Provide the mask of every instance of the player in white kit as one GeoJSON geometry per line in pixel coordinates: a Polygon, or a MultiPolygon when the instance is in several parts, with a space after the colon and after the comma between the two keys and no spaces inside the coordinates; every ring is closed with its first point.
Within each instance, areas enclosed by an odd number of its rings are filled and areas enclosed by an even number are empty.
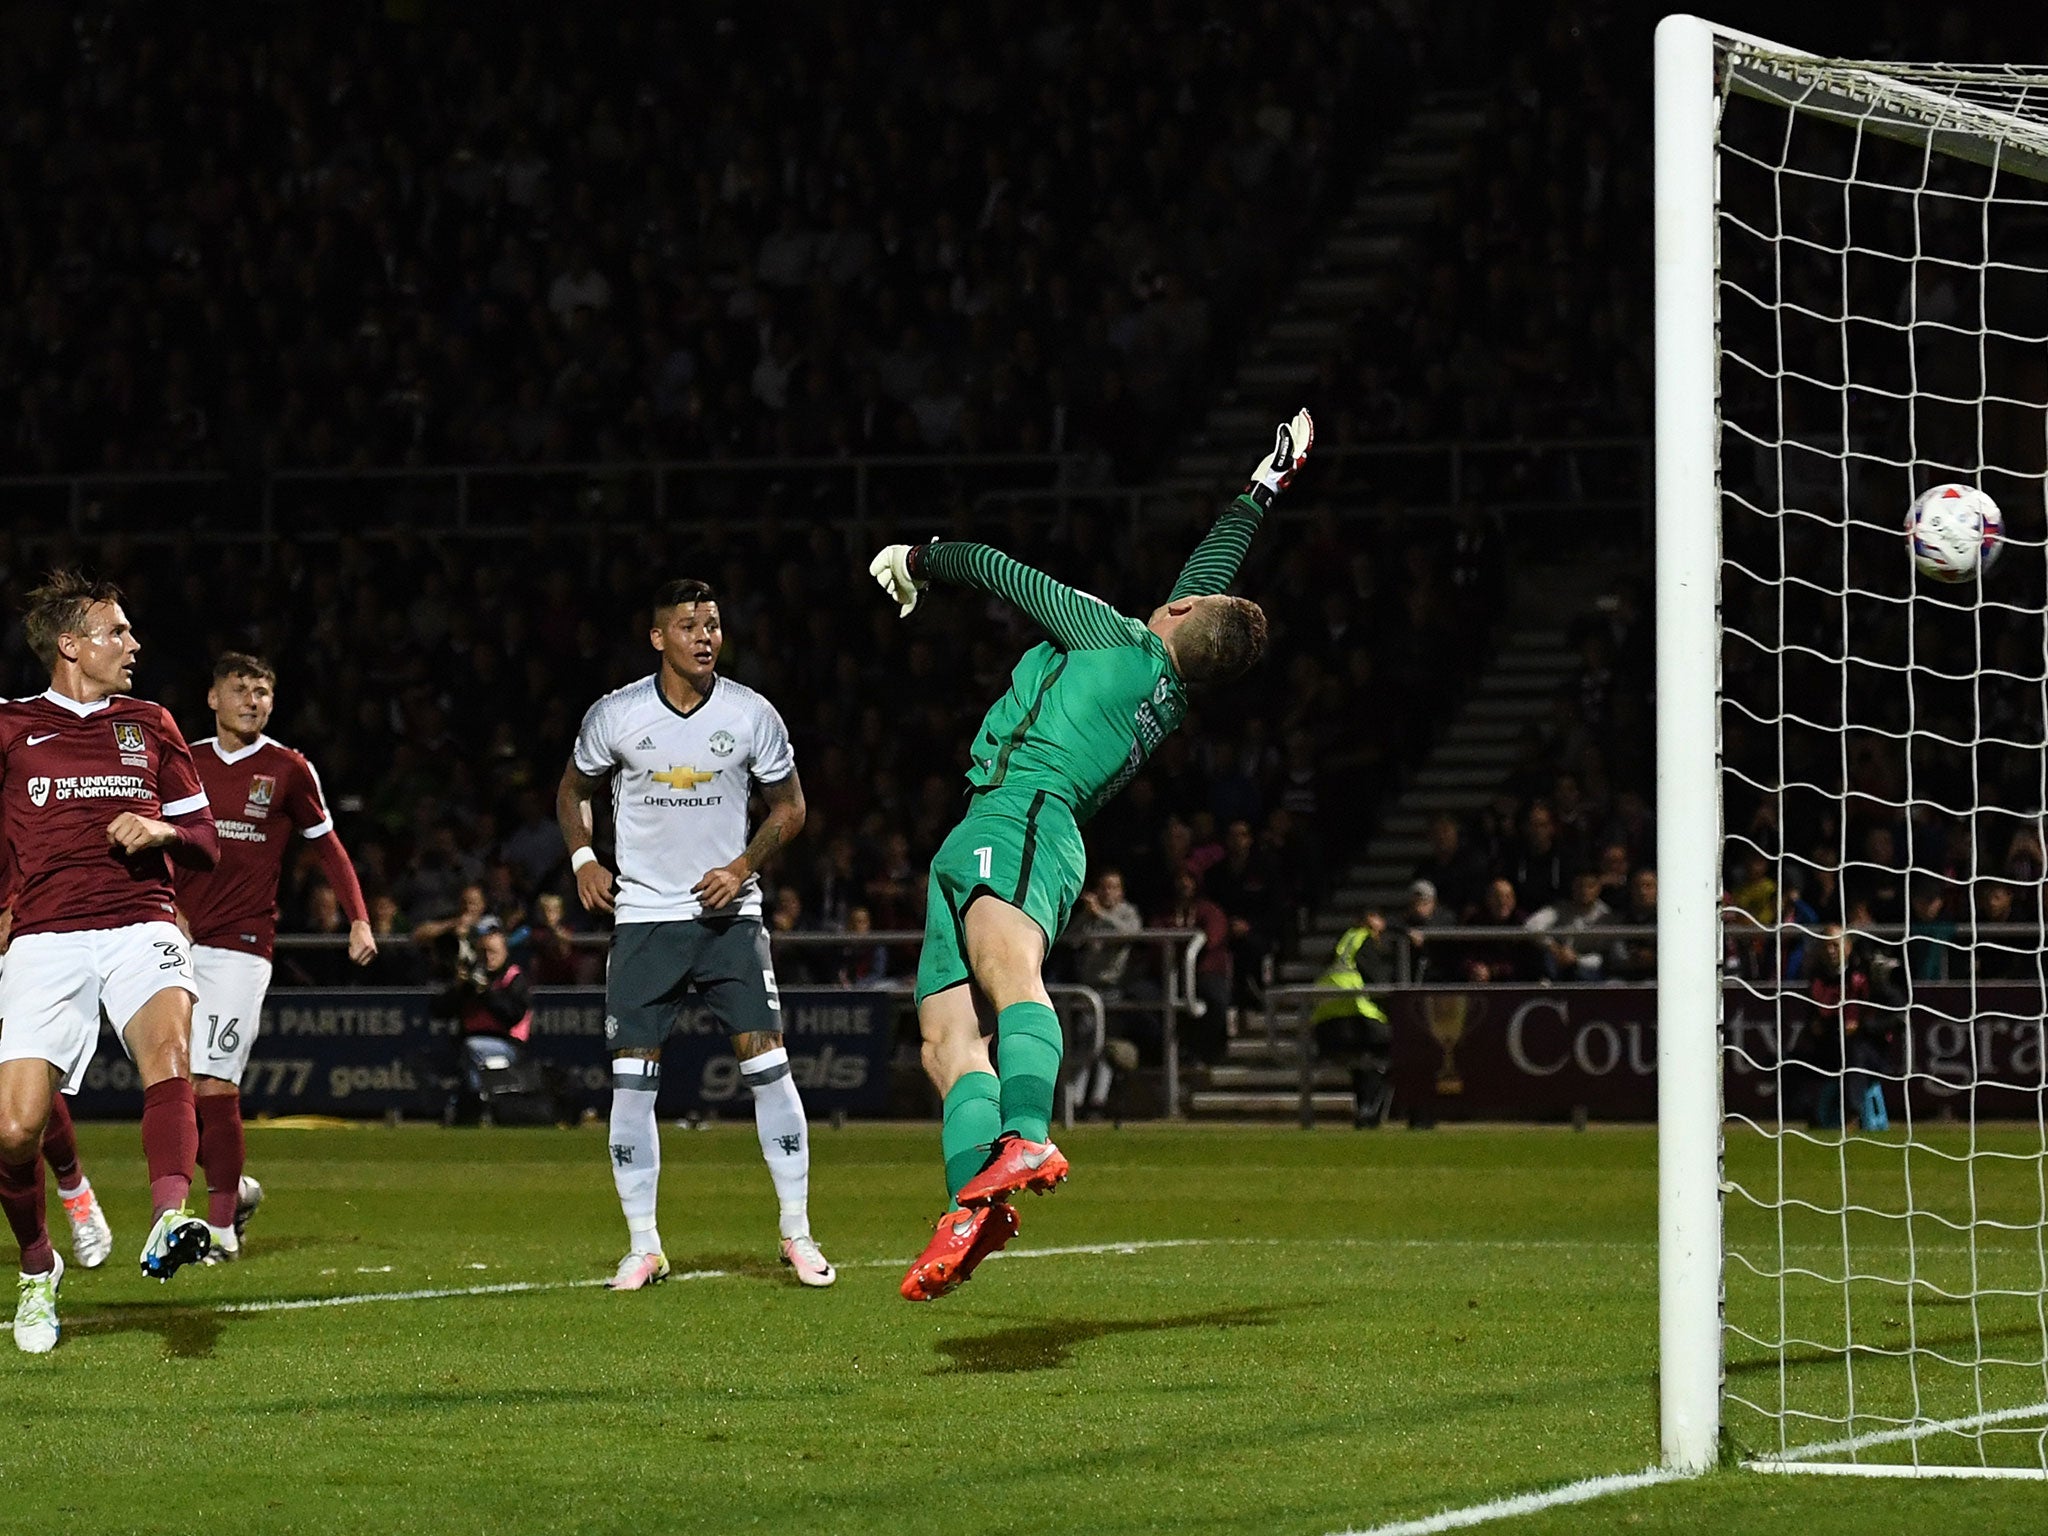
{"type": "Polygon", "coordinates": [[[769,700],[715,672],[723,639],[716,596],[702,581],[673,581],[654,596],[651,644],[662,660],[656,674],[602,697],[587,713],[558,791],[557,811],[585,909],[615,912],[616,924],[606,977],[606,1034],[614,1070],[609,1153],[631,1243],[609,1286],[636,1291],[669,1275],[656,1220],[660,1153],[655,1111],[661,1047],[686,996],[694,990],[726,1027],[755,1103],[758,1138],[778,1196],[782,1259],[805,1286],[829,1286],[837,1276],[809,1232],[809,1137],[804,1109],[790,1071],[769,944],[761,920],[760,867],[802,829],[806,807],[785,725],[769,700]],[[592,848],[592,800],[610,778],[619,869],[615,880],[592,848]],[[747,814],[750,784],[759,784],[768,812],[749,840],[747,814]]]}

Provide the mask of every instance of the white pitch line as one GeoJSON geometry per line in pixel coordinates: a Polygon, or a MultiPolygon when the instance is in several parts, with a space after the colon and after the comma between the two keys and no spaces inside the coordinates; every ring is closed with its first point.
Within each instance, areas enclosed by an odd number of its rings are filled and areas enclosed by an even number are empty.
{"type": "Polygon", "coordinates": [[[603,1285],[602,1279],[547,1282],[519,1282],[467,1287],[439,1288],[295,1299],[224,1303],[193,1309],[228,1314],[268,1313],[405,1301],[414,1301],[551,1291],[603,1285]]]}
{"type": "Polygon", "coordinates": [[[1345,1532],[1340,1536],[1426,1536],[1598,1499],[1602,1497],[1690,1479],[1694,1474],[1653,1467],[1638,1473],[1612,1475],[1582,1480],[1549,1490],[1519,1495],[1478,1505],[1444,1511],[1428,1517],[1345,1532]]]}
{"type": "MultiPolygon", "coordinates": [[[[400,1302],[518,1294],[599,1287],[602,1279],[520,1282],[351,1294],[336,1296],[213,1304],[186,1310],[239,1314],[254,1314],[400,1302]]],[[[1317,1241],[1320,1246],[1350,1249],[1497,1251],[1512,1252],[1654,1250],[1654,1244],[1570,1239],[1344,1238],[1317,1241]]],[[[1289,1240],[1272,1238],[1220,1237],[1118,1241],[1039,1248],[1012,1248],[991,1256],[988,1262],[1079,1256],[1115,1255],[1126,1256],[1150,1251],[1212,1247],[1278,1246],[1289,1240]]],[[[733,1278],[739,1273],[718,1268],[675,1273],[672,1282],[733,1278]]],[[[850,1269],[899,1268],[911,1262],[906,1257],[847,1262],[839,1267],[850,1269]]]]}
{"type": "Polygon", "coordinates": [[[1992,1466],[1912,1464],[1796,1462],[1785,1461],[1751,1460],[1742,1462],[1744,1469],[1773,1474],[1812,1474],[1857,1476],[1877,1478],[2005,1479],[2048,1481],[2048,1469],[1992,1466]]]}
{"type": "MultiPolygon", "coordinates": [[[[1145,1240],[1026,1249],[1005,1250],[989,1256],[987,1262],[1073,1256],[1112,1254],[1125,1255],[1148,1251],[1225,1245],[1234,1242],[1256,1243],[1266,1240],[1196,1239],[1173,1239],[1169,1240],[1145,1240]]],[[[908,1262],[900,1260],[877,1261],[891,1266],[908,1262]]]]}
{"type": "MultiPolygon", "coordinates": [[[[602,1278],[559,1281],[511,1282],[461,1287],[428,1288],[322,1297],[223,1303],[177,1310],[238,1314],[259,1314],[387,1303],[549,1292],[603,1286],[602,1278]]],[[[1238,1239],[1175,1239],[1171,1240],[1143,1240],[1016,1250],[992,1255],[989,1261],[1100,1255],[1130,1255],[1149,1250],[1212,1246],[1238,1239]]],[[[722,1269],[705,1269],[672,1273],[670,1283],[737,1277],[739,1272],[722,1269]]],[[[911,1261],[900,1257],[848,1262],[842,1269],[902,1268],[911,1261]]]]}

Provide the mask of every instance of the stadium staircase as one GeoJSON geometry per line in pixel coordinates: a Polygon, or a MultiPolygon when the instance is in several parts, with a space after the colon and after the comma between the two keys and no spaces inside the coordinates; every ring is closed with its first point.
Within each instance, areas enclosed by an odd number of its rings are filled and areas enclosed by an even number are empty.
{"type": "MultiPolygon", "coordinates": [[[[1568,626],[1602,589],[1604,573],[1539,567],[1520,570],[1497,652],[1443,734],[1385,811],[1359,858],[1338,878],[1328,899],[1307,914],[1294,949],[1276,964],[1275,981],[1312,984],[1328,965],[1338,935],[1370,908],[1392,916],[1404,906],[1413,867],[1427,854],[1427,823],[1440,811],[1468,817],[1486,805],[1515,768],[1524,731],[1550,714],[1553,696],[1575,676],[1579,658],[1568,642],[1568,626]]],[[[1185,1099],[1190,1115],[1206,1118],[1289,1118],[1298,1112],[1299,1062],[1296,1040],[1285,1031],[1269,1043],[1256,1014],[1246,1013],[1225,1060],[1192,1086],[1185,1099]]],[[[1317,1114],[1349,1118],[1354,1107],[1344,1071],[1319,1068],[1314,1098],[1317,1114]]]]}
{"type": "Polygon", "coordinates": [[[1161,481],[1167,490],[1205,493],[1240,470],[1245,444],[1269,438],[1275,415],[1293,407],[1316,380],[1321,364],[1341,349],[1347,324],[1381,291],[1407,244],[1430,224],[1473,144],[1489,123],[1488,92],[1441,90],[1428,93],[1365,179],[1352,204],[1315,251],[1277,315],[1244,348],[1236,372],[1218,394],[1202,424],[1166,469],[1161,481]]]}

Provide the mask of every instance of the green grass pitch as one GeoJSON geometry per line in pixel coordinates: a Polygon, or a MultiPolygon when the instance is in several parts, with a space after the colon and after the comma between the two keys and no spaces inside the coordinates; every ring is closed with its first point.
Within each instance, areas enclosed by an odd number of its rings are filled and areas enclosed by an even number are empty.
{"type": "MultiPolygon", "coordinates": [[[[84,1154],[117,1229],[116,1258],[65,1282],[63,1343],[47,1358],[0,1355],[0,1532],[660,1532],[1325,1532],[1359,1529],[1649,1465],[1656,1459],[1654,1137],[1648,1129],[1379,1131],[1145,1126],[1065,1135],[1076,1175],[1055,1197],[1025,1200],[1016,1245],[952,1298],[913,1307],[894,1288],[939,1208],[936,1128],[893,1124],[816,1130],[812,1208],[818,1235],[843,1272],[834,1290],[804,1292],[774,1260],[773,1203],[750,1126],[664,1132],[663,1232],[677,1273],[717,1271],[628,1297],[570,1284],[604,1275],[624,1245],[599,1131],[250,1130],[250,1166],[269,1191],[242,1264],[146,1283],[134,1267],[144,1219],[138,1138],[132,1125],[85,1126],[84,1154]],[[290,1310],[223,1310],[233,1304],[523,1283],[559,1288],[290,1310]],[[1128,1251],[1030,1254],[1111,1244],[1128,1251]]],[[[2048,1518],[2042,1485],[1770,1477],[1733,1471],[1484,1526],[1501,1532],[2041,1532],[2048,1518]]]]}

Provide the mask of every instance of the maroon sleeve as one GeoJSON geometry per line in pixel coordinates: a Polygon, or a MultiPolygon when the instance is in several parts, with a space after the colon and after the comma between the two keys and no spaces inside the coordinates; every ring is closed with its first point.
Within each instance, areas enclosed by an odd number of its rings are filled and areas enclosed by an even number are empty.
{"type": "Polygon", "coordinates": [[[369,921],[363,894],[351,861],[337,834],[330,830],[313,840],[314,848],[329,886],[334,892],[343,914],[352,923],[369,921]]]}
{"type": "Polygon", "coordinates": [[[303,754],[293,754],[294,771],[283,808],[292,825],[311,840],[327,882],[335,894],[343,914],[351,923],[368,921],[367,908],[356,872],[333,826],[332,819],[316,769],[303,754]]]}
{"type": "Polygon", "coordinates": [[[162,749],[158,773],[157,792],[163,818],[174,821],[195,811],[205,811],[209,822],[212,817],[205,790],[189,747],[172,716],[159,706],[159,731],[162,749]]]}
{"type": "Polygon", "coordinates": [[[201,871],[213,869],[218,864],[219,845],[216,825],[209,811],[203,807],[183,816],[166,818],[178,834],[177,841],[168,846],[165,851],[173,864],[201,871]]]}
{"type": "Polygon", "coordinates": [[[288,779],[282,809],[293,827],[303,833],[318,836],[331,827],[332,820],[317,773],[310,760],[295,752],[289,755],[293,770],[288,779]]]}
{"type": "Polygon", "coordinates": [[[174,864],[202,870],[214,868],[218,860],[218,839],[214,819],[190,749],[169,711],[159,708],[162,749],[157,788],[162,818],[176,829],[179,839],[165,850],[174,864]]]}

